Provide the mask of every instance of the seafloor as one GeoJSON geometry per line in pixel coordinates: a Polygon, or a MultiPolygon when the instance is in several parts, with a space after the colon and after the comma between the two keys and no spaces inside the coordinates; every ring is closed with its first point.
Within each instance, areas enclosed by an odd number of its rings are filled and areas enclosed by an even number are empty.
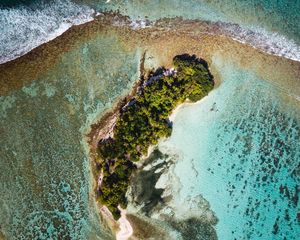
{"type": "Polygon", "coordinates": [[[265,239],[295,239],[300,235],[299,170],[300,153],[299,144],[300,111],[299,104],[300,86],[299,82],[300,68],[299,62],[267,54],[250,46],[216,34],[215,29],[208,27],[209,23],[197,21],[185,21],[179,18],[162,20],[150,28],[133,28],[128,26],[127,20],[117,15],[108,14],[99,16],[95,21],[72,28],[56,39],[40,46],[29,53],[13,61],[0,65],[1,80],[0,84],[2,112],[0,118],[1,131],[0,218],[2,238],[12,239],[113,239],[112,234],[102,225],[94,199],[88,145],[85,137],[91,126],[122,96],[126,95],[139,77],[140,59],[146,51],[145,67],[169,66],[174,55],[185,53],[195,54],[207,60],[219,85],[210,95],[198,104],[185,107],[175,116],[173,133],[170,139],[159,144],[159,151],[137,174],[134,182],[129,210],[131,223],[136,229],[135,236],[139,239],[154,237],[161,239],[208,239],[265,239]],[[146,197],[140,192],[145,186],[153,190],[146,197]],[[153,231],[142,231],[150,226],[153,231]]]}

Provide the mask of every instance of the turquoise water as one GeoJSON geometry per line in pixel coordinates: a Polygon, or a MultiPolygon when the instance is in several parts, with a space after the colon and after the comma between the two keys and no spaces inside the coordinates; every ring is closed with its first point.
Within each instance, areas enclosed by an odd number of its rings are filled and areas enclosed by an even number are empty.
{"type": "Polygon", "coordinates": [[[221,73],[222,84],[207,97],[198,104],[187,106],[181,109],[175,119],[172,137],[158,146],[163,153],[172,153],[178,156],[175,165],[158,180],[157,188],[173,188],[173,198],[186,203],[190,199],[202,195],[210,204],[211,209],[219,220],[216,229],[219,239],[297,239],[300,235],[299,189],[300,173],[300,147],[299,143],[300,135],[300,110],[299,101],[286,95],[284,89],[278,89],[270,83],[259,78],[255,73],[236,68],[234,63],[225,62],[220,56],[216,56],[212,62],[221,73]],[[170,177],[178,179],[180,188],[169,186],[170,177]]]}
{"type": "Polygon", "coordinates": [[[190,0],[186,1],[176,0],[147,0],[143,1],[137,0],[113,0],[108,3],[96,0],[81,0],[82,3],[87,4],[97,11],[115,11],[128,16],[136,21],[140,21],[146,19],[154,21],[164,18],[172,18],[179,17],[185,19],[200,20],[219,23],[216,28],[221,29],[224,35],[228,35],[232,38],[260,49],[268,53],[286,57],[300,62],[300,1],[287,1],[283,0],[277,1],[268,0],[270,1],[253,0],[249,1],[239,0],[227,0],[223,1],[217,0],[190,0]]]}
{"type": "Polygon", "coordinates": [[[185,19],[197,19],[214,22],[219,22],[220,26],[230,32],[230,36],[241,41],[261,49],[269,53],[275,54],[299,61],[300,59],[300,0],[290,1],[282,0],[278,1],[244,0],[226,1],[214,0],[190,0],[186,1],[176,0],[112,0],[108,3],[103,0],[56,0],[48,1],[42,0],[38,1],[34,0],[21,0],[7,1],[0,1],[0,25],[5,26],[1,29],[0,42],[0,63],[6,62],[24,54],[41,44],[54,38],[66,31],[69,27],[83,23],[92,20],[96,12],[111,11],[117,11],[122,14],[130,16],[133,20],[146,18],[153,21],[168,17],[181,17],[185,19]]]}
{"type": "Polygon", "coordinates": [[[232,1],[228,0],[223,1],[217,0],[191,0],[187,1],[173,0],[147,0],[143,1],[135,0],[111,0],[108,4],[104,1],[86,0],[82,0],[81,2],[88,4],[99,10],[118,10],[123,14],[135,18],[147,18],[154,20],[166,17],[182,17],[190,19],[200,19],[212,21],[218,21],[234,23],[247,27],[254,28],[263,28],[272,32],[278,32],[300,42],[300,28],[299,24],[300,20],[300,0],[290,1],[281,0],[277,1],[267,0],[263,1],[259,0],[236,0],[232,1]]]}
{"type": "MultiPolygon", "coordinates": [[[[299,137],[299,101],[287,96],[283,89],[279,89],[259,78],[254,72],[237,69],[234,62],[225,66],[219,55],[212,62],[221,74],[223,84],[199,104],[182,109],[176,118],[172,138],[160,145],[160,150],[176,157],[171,160],[171,166],[157,181],[157,187],[168,187],[173,196],[174,219],[179,218],[184,222],[186,216],[198,217],[209,208],[201,195],[207,200],[219,221],[215,228],[220,239],[288,239],[296,239],[300,235],[299,224],[299,137]],[[189,208],[194,201],[196,206],[189,208]]],[[[112,239],[111,234],[101,225],[91,194],[90,171],[87,155],[88,151],[84,137],[89,127],[119,96],[128,92],[138,75],[140,52],[136,50],[125,52],[115,37],[99,37],[79,45],[74,51],[64,55],[55,67],[19,90],[0,97],[1,150],[0,173],[0,239],[4,235],[9,239],[112,239]]],[[[103,1],[85,0],[70,1],[54,0],[46,4],[32,5],[27,1],[15,1],[6,1],[1,6],[0,21],[4,27],[0,30],[0,57],[7,60],[22,54],[48,40],[51,34],[60,34],[72,25],[88,20],[94,12],[90,7],[98,11],[107,10],[116,10],[135,19],[144,18],[155,20],[165,17],[177,17],[232,23],[260,32],[274,33],[300,43],[300,1],[216,1],[193,0],[189,1],[167,0],[126,1],[120,0],[103,1]],[[15,7],[6,10],[3,5],[15,7]]],[[[190,239],[189,230],[204,222],[188,221],[181,225],[175,239],[185,230],[183,239],[190,239]]],[[[275,43],[284,50],[292,49],[284,38],[275,38],[275,43]]],[[[216,221],[211,216],[213,227],[216,221]]],[[[270,46],[276,48],[273,41],[270,46]]]]}
{"type": "Polygon", "coordinates": [[[0,218],[1,232],[9,239],[112,239],[111,234],[101,226],[97,210],[92,193],[90,165],[88,158],[88,151],[84,137],[89,127],[105,109],[111,108],[111,103],[127,89],[131,89],[133,83],[138,77],[140,52],[136,50],[128,52],[123,51],[116,38],[103,36],[79,45],[71,52],[64,55],[55,67],[36,80],[8,96],[1,96],[0,101],[1,110],[0,123],[1,134],[0,189],[0,218]]]}

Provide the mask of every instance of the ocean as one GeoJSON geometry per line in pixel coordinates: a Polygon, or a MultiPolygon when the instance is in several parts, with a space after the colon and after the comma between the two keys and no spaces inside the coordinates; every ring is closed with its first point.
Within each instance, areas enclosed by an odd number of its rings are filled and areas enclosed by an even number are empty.
{"type": "MultiPolygon", "coordinates": [[[[273,85],[261,79],[255,73],[239,69],[234,62],[229,62],[216,55],[213,64],[217,64],[222,82],[220,86],[199,103],[182,107],[174,119],[174,126],[172,136],[159,144],[158,148],[163,154],[174,155],[174,159],[168,168],[162,168],[160,177],[153,183],[162,192],[161,196],[172,196],[172,201],[164,201],[164,209],[170,208],[186,220],[195,214],[194,204],[199,205],[198,209],[205,209],[207,203],[203,202],[203,198],[209,202],[211,210],[219,221],[215,226],[218,239],[297,239],[300,234],[299,217],[299,175],[300,147],[299,142],[300,134],[299,113],[300,109],[298,101],[273,85]],[[183,209],[177,211],[176,207],[183,209]]],[[[191,232],[189,238],[203,239],[191,232]]],[[[199,216],[204,217],[200,210],[199,216]]],[[[209,236],[205,239],[214,239],[209,236]]],[[[159,214],[158,219],[162,218],[159,214]]]]}
{"type": "Polygon", "coordinates": [[[18,87],[1,87],[0,106],[1,157],[0,164],[0,239],[114,239],[99,219],[99,214],[94,201],[91,171],[88,157],[89,151],[85,136],[90,126],[121,97],[128,93],[139,76],[139,66],[144,46],[131,47],[129,39],[118,37],[114,31],[101,32],[96,28],[89,32],[86,39],[68,39],[72,46],[65,51],[54,45],[47,51],[24,60],[28,65],[17,59],[43,44],[58,38],[73,26],[93,21],[102,12],[113,10],[131,18],[133,30],[144,29],[148,20],[151,24],[148,29],[162,18],[181,17],[185,20],[201,20],[216,28],[216,35],[228,36],[244,45],[250,46],[265,52],[266,63],[259,61],[260,66],[247,65],[257,54],[241,56],[237,59],[224,53],[231,50],[235,55],[238,50],[219,47],[218,51],[214,50],[209,61],[220,84],[210,95],[198,103],[181,108],[175,118],[172,136],[158,145],[160,153],[144,169],[140,169],[132,186],[152,188],[150,196],[139,199],[139,205],[133,202],[129,203],[129,213],[141,216],[146,222],[163,227],[159,230],[166,232],[165,239],[296,239],[300,235],[299,172],[300,157],[299,140],[300,117],[299,110],[299,66],[295,62],[300,60],[300,1],[202,1],[198,0],[180,1],[176,0],[116,1],[75,0],[21,1],[0,1],[0,63],[13,71],[5,81],[0,69],[1,86],[11,86],[15,80],[14,72],[20,71],[18,87]],[[48,62],[47,55],[53,51],[55,62],[38,74],[28,74],[48,62]],[[282,56],[270,61],[266,61],[272,55],[282,56]],[[287,72],[275,70],[287,65],[287,72]],[[153,206],[147,206],[148,197],[153,200],[153,206]],[[275,71],[264,72],[271,65],[275,71]],[[289,64],[298,66],[288,69],[289,64]],[[143,179],[145,172],[149,178],[143,179]]]}
{"type": "Polygon", "coordinates": [[[300,3],[298,0],[294,1],[261,1],[257,0],[253,1],[215,1],[192,0],[183,2],[176,0],[150,1],[130,1],[116,0],[108,2],[104,1],[80,0],[75,1],[67,0],[37,1],[3,1],[0,5],[0,25],[2,25],[2,33],[0,39],[1,46],[0,51],[0,63],[14,59],[28,52],[39,45],[52,39],[60,35],[72,26],[85,23],[92,20],[98,13],[108,11],[117,11],[122,14],[128,16],[133,20],[144,20],[155,21],[162,18],[168,18],[181,17],[185,19],[198,19],[213,22],[218,22],[225,32],[229,32],[232,37],[240,41],[261,49],[271,54],[275,54],[296,60],[300,60],[300,51],[299,20],[300,3]]]}
{"type": "Polygon", "coordinates": [[[1,96],[1,163],[0,186],[1,192],[0,203],[0,220],[2,233],[9,239],[112,239],[112,235],[102,227],[99,221],[99,213],[95,205],[92,184],[92,175],[88,158],[89,152],[85,136],[88,132],[89,127],[102,112],[110,108],[117,97],[132,87],[133,82],[138,78],[139,51],[124,52],[120,46],[117,39],[103,36],[77,46],[70,54],[66,53],[55,66],[37,79],[6,96],[1,96]],[[114,65],[110,67],[113,59],[114,65]]]}

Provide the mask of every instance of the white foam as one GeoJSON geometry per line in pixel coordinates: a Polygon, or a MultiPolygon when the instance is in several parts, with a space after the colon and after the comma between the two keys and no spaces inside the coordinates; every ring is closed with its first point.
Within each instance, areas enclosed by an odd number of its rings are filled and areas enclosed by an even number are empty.
{"type": "Polygon", "coordinates": [[[113,26],[122,27],[129,26],[131,29],[136,30],[143,29],[151,27],[155,24],[155,21],[151,21],[147,19],[142,18],[134,19],[129,19],[129,21],[125,20],[124,18],[120,18],[116,16],[114,19],[113,24],[113,26]]]}
{"type": "MultiPolygon", "coordinates": [[[[300,61],[300,45],[296,43],[293,39],[289,39],[289,38],[276,32],[271,32],[266,30],[262,28],[254,27],[246,28],[236,24],[221,22],[212,22],[209,24],[211,27],[208,33],[211,34],[221,35],[225,35],[237,41],[251,46],[269,54],[280,56],[286,58],[297,61],[300,61]]],[[[141,19],[136,20],[131,20],[129,25],[133,30],[137,30],[146,28],[151,27],[155,24],[155,21],[151,22],[149,20],[141,19]]],[[[113,22],[115,26],[122,27],[127,25],[126,21],[117,19],[113,22]]]]}
{"type": "MultiPolygon", "coordinates": [[[[57,37],[74,25],[82,24],[93,20],[95,16],[101,15],[101,13],[97,13],[90,7],[73,3],[69,0],[56,0],[46,4],[41,2],[37,9],[26,8],[26,7],[6,9],[0,9],[0,26],[2,27],[0,33],[0,64],[17,58],[25,54],[34,48],[57,37]]],[[[211,23],[212,29],[210,31],[215,34],[219,34],[228,36],[235,40],[261,50],[267,53],[283,57],[297,61],[300,61],[300,47],[295,41],[275,32],[269,32],[261,28],[253,27],[247,29],[235,24],[220,22],[215,23],[211,23]]],[[[144,19],[131,20],[129,26],[135,30],[151,27],[155,23],[144,19]]],[[[113,25],[121,27],[128,24],[125,20],[116,19],[113,25]]]]}
{"type": "Polygon", "coordinates": [[[131,24],[130,25],[131,28],[134,29],[143,29],[147,27],[148,27],[147,22],[144,20],[132,20],[131,24]]]}
{"type": "Polygon", "coordinates": [[[253,47],[261,50],[267,53],[287,58],[296,61],[300,61],[300,46],[293,40],[276,32],[271,32],[264,29],[263,28],[253,27],[246,29],[236,24],[220,23],[219,21],[218,25],[222,34],[229,36],[233,39],[244,44],[248,44],[253,47]]]}
{"type": "Polygon", "coordinates": [[[25,7],[6,9],[0,9],[0,24],[1,28],[0,41],[0,64],[14,59],[25,54],[34,48],[57,37],[74,25],[82,24],[94,20],[95,11],[89,7],[76,4],[68,0],[65,1],[61,0],[55,0],[57,1],[52,1],[48,4],[42,3],[35,9],[25,7]]]}

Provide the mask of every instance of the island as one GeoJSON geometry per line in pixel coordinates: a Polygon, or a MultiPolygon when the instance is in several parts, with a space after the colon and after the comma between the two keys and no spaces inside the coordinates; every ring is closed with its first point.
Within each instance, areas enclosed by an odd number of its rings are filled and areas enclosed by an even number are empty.
{"type": "Polygon", "coordinates": [[[98,184],[96,192],[97,200],[102,206],[106,206],[117,220],[120,216],[119,206],[126,209],[127,203],[126,195],[132,174],[136,169],[136,162],[147,155],[149,147],[157,144],[160,139],[170,137],[172,130],[172,122],[168,119],[175,108],[186,101],[194,102],[198,101],[204,97],[213,89],[214,85],[213,77],[209,70],[207,62],[193,55],[184,54],[174,57],[173,62],[174,68],[168,69],[161,67],[148,73],[147,77],[142,77],[139,81],[133,94],[126,98],[128,100],[118,105],[117,114],[109,134],[99,140],[97,147],[97,156],[96,160],[97,168],[98,184]]]}

